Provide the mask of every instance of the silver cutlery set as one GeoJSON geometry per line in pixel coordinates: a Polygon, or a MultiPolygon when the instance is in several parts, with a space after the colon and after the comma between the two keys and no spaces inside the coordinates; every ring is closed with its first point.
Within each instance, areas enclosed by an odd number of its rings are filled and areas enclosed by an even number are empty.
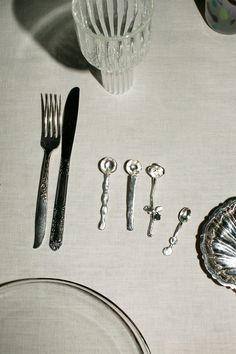
{"type": "MultiPolygon", "coordinates": [[[[61,159],[59,169],[49,243],[50,248],[55,251],[61,247],[63,241],[63,237],[67,191],[71,155],[78,116],[80,91],[76,86],[69,93],[64,108],[62,130],[60,126],[61,108],[61,96],[50,94],[41,95],[42,123],[41,139],[40,143],[44,153],[39,183],[35,217],[35,235],[33,248],[37,248],[41,245],[45,235],[47,215],[48,193],[49,164],[52,151],[57,148],[62,140],[61,147],[61,159]]],[[[156,163],[153,163],[146,168],[146,173],[151,179],[151,185],[148,205],[144,206],[143,210],[149,215],[149,221],[147,229],[147,236],[152,237],[154,233],[154,227],[155,221],[160,221],[163,207],[155,205],[154,200],[157,182],[165,173],[165,169],[156,163]]],[[[138,176],[142,169],[141,163],[137,160],[129,159],[124,165],[125,172],[127,173],[127,191],[126,212],[127,230],[134,231],[135,190],[138,176]]],[[[104,177],[102,188],[100,218],[98,225],[99,230],[105,230],[108,208],[110,177],[117,169],[117,163],[112,157],[105,157],[99,161],[98,166],[104,177]]],[[[178,223],[172,237],[169,238],[169,245],[163,248],[162,255],[169,256],[172,254],[174,245],[178,242],[178,235],[181,228],[189,219],[191,215],[191,210],[185,206],[178,212],[178,223]]],[[[216,237],[207,230],[202,233],[201,238],[201,249],[206,267],[211,275],[221,283],[226,284],[221,279],[217,271],[211,270],[208,259],[210,253],[214,254],[215,250],[207,244],[208,239],[216,237]]],[[[224,227],[219,225],[223,229],[225,228],[229,234],[223,254],[228,252],[228,243],[233,241],[233,249],[230,243],[230,252],[234,254],[235,242],[229,225],[234,225],[234,217],[228,217],[228,209],[225,213],[224,207],[219,206],[216,212],[223,213],[226,220],[224,227]]],[[[209,225],[213,218],[210,213],[209,220],[209,225]]],[[[228,276],[227,285],[231,281],[228,276]]]]}
{"type": "MultiPolygon", "coordinates": [[[[49,162],[52,151],[59,146],[61,138],[60,118],[61,114],[61,98],[51,94],[46,94],[45,96],[41,95],[42,122],[41,146],[44,150],[44,156],[41,170],[41,174],[39,184],[35,218],[35,236],[33,248],[37,248],[41,245],[45,235],[47,214],[48,182],[49,166],[49,162]]],[[[49,245],[52,250],[58,250],[62,245],[64,225],[67,190],[69,174],[70,160],[74,138],[76,127],[79,105],[79,100],[80,92],[79,88],[75,87],[69,93],[65,104],[63,116],[62,133],[61,156],[54,206],[49,245]]]]}
{"type": "MultiPolygon", "coordinates": [[[[137,160],[131,159],[125,162],[124,168],[128,176],[127,179],[127,195],[126,210],[127,230],[132,231],[134,230],[134,220],[135,198],[135,190],[137,178],[142,169],[141,163],[137,160]]],[[[165,169],[156,163],[154,163],[146,168],[146,172],[151,179],[151,185],[149,205],[146,205],[143,209],[150,217],[147,233],[148,238],[153,236],[154,222],[161,220],[161,212],[163,208],[160,206],[154,206],[154,198],[157,180],[165,174],[165,169]]],[[[117,170],[117,164],[116,160],[110,157],[105,157],[98,162],[99,170],[103,173],[104,177],[102,188],[100,215],[100,220],[97,227],[101,230],[104,230],[106,225],[106,219],[108,211],[110,176],[113,173],[117,170]]],[[[183,224],[188,221],[191,215],[191,209],[185,207],[180,210],[178,217],[179,222],[175,230],[174,234],[169,240],[169,246],[164,248],[162,253],[167,256],[172,254],[172,249],[178,240],[177,235],[183,224]]]]}
{"type": "MultiPolygon", "coordinates": [[[[80,91],[76,86],[69,93],[65,105],[63,115],[62,134],[60,125],[61,107],[61,97],[54,94],[49,94],[41,95],[42,123],[41,142],[41,146],[44,150],[44,155],[42,165],[37,198],[35,220],[35,235],[33,248],[37,248],[41,245],[45,235],[47,215],[49,162],[52,151],[60,145],[61,135],[62,135],[61,151],[61,159],[59,169],[51,228],[49,245],[52,250],[57,251],[61,246],[63,241],[63,237],[68,180],[69,176],[70,161],[78,115],[80,91]]],[[[142,169],[141,163],[137,160],[130,159],[125,163],[124,168],[127,175],[127,197],[126,210],[127,230],[134,231],[134,226],[135,192],[137,178],[142,169]]],[[[156,188],[157,180],[165,174],[165,169],[155,162],[146,168],[146,172],[151,179],[151,187],[149,199],[149,204],[142,209],[149,215],[149,222],[147,230],[147,236],[152,238],[155,221],[159,221],[161,218],[162,207],[154,205],[154,197],[156,188]]],[[[98,167],[104,176],[102,188],[100,215],[98,226],[99,230],[104,230],[106,225],[106,219],[108,211],[109,191],[110,177],[117,169],[117,163],[112,157],[105,157],[99,161],[98,167]]],[[[177,243],[177,235],[183,223],[189,220],[191,213],[190,208],[183,208],[179,213],[179,222],[173,235],[169,240],[169,246],[163,249],[163,255],[171,255],[173,246],[177,243]]]]}

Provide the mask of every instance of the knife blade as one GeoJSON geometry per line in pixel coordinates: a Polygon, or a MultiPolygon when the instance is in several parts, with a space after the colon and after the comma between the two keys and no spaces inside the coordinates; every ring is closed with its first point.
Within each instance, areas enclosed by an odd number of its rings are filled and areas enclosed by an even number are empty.
{"type": "Polygon", "coordinates": [[[77,121],[79,106],[80,89],[78,87],[74,87],[69,93],[66,101],[63,115],[62,138],[61,158],[59,171],[57,185],[54,207],[51,230],[50,239],[49,245],[52,250],[56,251],[61,247],[63,239],[64,224],[65,218],[65,212],[67,192],[69,173],[70,161],[73,144],[77,121]]]}

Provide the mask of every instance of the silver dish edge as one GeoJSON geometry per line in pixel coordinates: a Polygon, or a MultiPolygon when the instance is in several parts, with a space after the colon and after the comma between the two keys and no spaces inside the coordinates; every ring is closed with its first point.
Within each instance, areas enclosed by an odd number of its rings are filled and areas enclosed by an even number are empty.
{"type": "Polygon", "coordinates": [[[236,203],[236,197],[231,197],[227,199],[222,203],[221,203],[216,207],[212,209],[206,217],[204,221],[202,222],[200,236],[200,248],[202,257],[206,270],[211,276],[214,280],[215,280],[221,285],[227,288],[231,288],[232,290],[236,290],[236,283],[228,282],[222,280],[220,275],[213,269],[209,263],[208,258],[208,253],[206,249],[205,240],[205,232],[204,232],[207,228],[212,219],[220,212],[222,213],[227,208],[232,205],[236,203]]]}

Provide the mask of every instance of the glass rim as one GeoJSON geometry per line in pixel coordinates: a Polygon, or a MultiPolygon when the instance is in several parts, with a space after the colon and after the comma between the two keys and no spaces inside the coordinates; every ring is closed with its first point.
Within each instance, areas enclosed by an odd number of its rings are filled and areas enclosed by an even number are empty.
{"type": "Polygon", "coordinates": [[[24,285],[37,283],[52,284],[57,284],[66,286],[67,288],[71,288],[79,290],[91,295],[94,298],[109,309],[116,314],[116,315],[121,321],[125,326],[132,336],[138,345],[140,351],[142,351],[142,354],[151,354],[150,349],[144,337],[139,329],[132,319],[128,316],[126,312],[123,310],[111,300],[99,292],[85,285],[72,281],[58,278],[44,277],[31,277],[27,278],[20,278],[4,282],[0,284],[0,294],[12,288],[24,285]]]}
{"type": "Polygon", "coordinates": [[[121,41],[125,39],[127,39],[134,36],[139,32],[143,30],[151,20],[152,18],[154,7],[154,1],[152,0],[148,0],[150,3],[150,11],[149,15],[145,21],[136,29],[134,31],[124,35],[116,36],[115,35],[111,36],[107,36],[107,37],[101,34],[98,34],[93,32],[89,29],[81,24],[75,11],[75,4],[77,0],[72,0],[72,14],[75,22],[81,29],[92,37],[101,39],[105,41],[110,41],[110,42],[119,40],[121,41]]]}

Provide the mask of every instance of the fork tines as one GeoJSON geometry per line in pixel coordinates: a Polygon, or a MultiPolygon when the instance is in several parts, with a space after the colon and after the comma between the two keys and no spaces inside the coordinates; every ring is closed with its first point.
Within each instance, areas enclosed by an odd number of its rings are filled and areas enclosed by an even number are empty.
{"type": "Polygon", "coordinates": [[[60,133],[59,125],[59,121],[61,113],[61,94],[58,99],[56,94],[48,94],[46,93],[43,98],[43,94],[41,92],[41,97],[42,119],[42,135],[47,136],[58,136],[60,133]]]}

